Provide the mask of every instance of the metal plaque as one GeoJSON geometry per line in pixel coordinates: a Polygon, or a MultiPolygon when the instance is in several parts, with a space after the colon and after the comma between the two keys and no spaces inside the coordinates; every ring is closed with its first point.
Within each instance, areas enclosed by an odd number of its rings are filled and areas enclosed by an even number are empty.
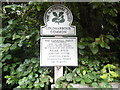
{"type": "Polygon", "coordinates": [[[47,10],[44,15],[44,20],[45,26],[41,26],[41,27],[40,31],[41,35],[46,35],[50,36],[59,35],[76,35],[76,26],[72,26],[71,23],[72,25],[73,17],[71,11],[66,7],[62,5],[56,4],[58,5],[54,5],[47,9],[47,10]]]}
{"type": "Polygon", "coordinates": [[[40,66],[76,66],[78,65],[77,58],[77,37],[58,37],[60,38],[56,37],[41,37],[40,42],[41,46],[40,44],[40,66]]]}

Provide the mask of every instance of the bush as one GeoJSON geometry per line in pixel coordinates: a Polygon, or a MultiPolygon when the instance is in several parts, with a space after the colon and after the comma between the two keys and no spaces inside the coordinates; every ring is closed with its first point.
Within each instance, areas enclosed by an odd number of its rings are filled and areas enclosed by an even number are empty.
{"type": "MultiPolygon", "coordinates": [[[[69,88],[71,87],[70,83],[88,84],[91,86],[97,86],[99,87],[98,83],[101,82],[119,82],[120,78],[117,73],[120,73],[119,56],[120,47],[119,46],[120,42],[119,22],[120,9],[119,6],[120,6],[119,2],[115,3],[96,3],[90,2],[92,3],[63,3],[72,11],[74,19],[73,23],[77,28],[78,46],[79,66],[77,67],[65,67],[64,76],[58,79],[56,83],[56,87],[65,87],[69,88]],[[114,70],[108,72],[108,68],[104,68],[110,65],[114,67],[114,70]],[[110,76],[111,81],[106,81],[109,79],[103,77],[107,74],[111,75],[110,76]],[[107,71],[104,74],[103,70],[107,71]]],[[[40,35],[40,26],[43,26],[43,15],[47,8],[54,4],[55,3],[32,2],[21,3],[19,2],[9,3],[9,4],[4,2],[3,4],[2,2],[3,8],[2,6],[3,12],[1,16],[2,16],[3,21],[2,26],[3,24],[2,33],[2,37],[0,37],[0,42],[1,42],[0,46],[2,47],[1,52],[3,53],[2,57],[3,73],[3,85],[4,89],[9,83],[9,88],[43,88],[43,87],[51,85],[53,76],[52,69],[47,67],[40,68],[39,63],[39,55],[40,55],[39,51],[40,41],[39,43],[40,35]]]]}

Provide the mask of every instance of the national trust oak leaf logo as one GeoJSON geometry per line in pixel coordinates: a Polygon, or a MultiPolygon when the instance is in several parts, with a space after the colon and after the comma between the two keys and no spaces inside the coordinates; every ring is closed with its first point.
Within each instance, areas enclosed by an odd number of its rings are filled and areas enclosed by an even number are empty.
{"type": "Polygon", "coordinates": [[[62,23],[65,21],[64,17],[63,13],[64,15],[64,12],[59,12],[59,14],[58,14],[55,12],[53,12],[53,15],[56,17],[52,19],[52,22],[59,23],[57,24],[62,23]]]}

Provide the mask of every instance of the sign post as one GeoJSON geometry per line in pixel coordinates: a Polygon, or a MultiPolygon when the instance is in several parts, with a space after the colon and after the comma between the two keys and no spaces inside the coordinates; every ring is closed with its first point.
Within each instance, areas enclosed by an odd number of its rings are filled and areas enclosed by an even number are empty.
{"type": "Polygon", "coordinates": [[[71,11],[66,7],[63,5],[57,4],[48,8],[44,15],[44,21],[45,25],[43,26],[41,26],[41,28],[40,32],[41,36],[56,36],[54,37],[41,37],[40,42],[40,66],[54,66],[54,84],[59,77],[63,76],[63,66],[76,66],[78,65],[77,54],[77,37],[63,37],[66,36],[75,36],[76,34],[76,27],[71,25],[73,20],[73,17],[71,11]]]}

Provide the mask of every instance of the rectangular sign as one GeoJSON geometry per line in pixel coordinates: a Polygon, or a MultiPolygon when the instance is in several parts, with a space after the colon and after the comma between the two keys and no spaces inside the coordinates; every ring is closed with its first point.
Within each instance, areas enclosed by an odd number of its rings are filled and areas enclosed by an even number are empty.
{"type": "Polygon", "coordinates": [[[61,35],[72,35],[72,36],[76,35],[76,27],[75,26],[71,26],[70,28],[70,26],[66,27],[67,26],[61,27],[55,27],[51,26],[49,27],[41,26],[41,31],[40,29],[41,33],[42,36],[46,35],[50,36],[61,35]]]}
{"type": "Polygon", "coordinates": [[[77,52],[77,37],[41,37],[40,42],[40,66],[77,66],[78,64],[77,55],[78,57],[77,52]]]}

